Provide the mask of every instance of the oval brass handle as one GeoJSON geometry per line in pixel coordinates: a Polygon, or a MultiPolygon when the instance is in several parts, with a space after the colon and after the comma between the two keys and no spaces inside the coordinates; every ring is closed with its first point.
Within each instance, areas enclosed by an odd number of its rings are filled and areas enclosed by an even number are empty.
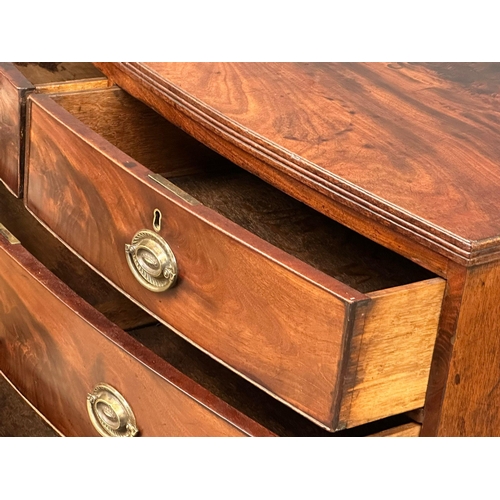
{"type": "Polygon", "coordinates": [[[95,386],[93,392],[87,395],[87,408],[92,424],[99,434],[106,437],[133,437],[137,435],[138,431],[134,414],[130,406],[121,394],[114,388],[104,383],[101,383],[95,386]]]}
{"type": "Polygon", "coordinates": [[[144,229],[135,234],[130,245],[125,245],[125,251],[128,264],[132,272],[139,283],[149,290],[155,292],[162,292],[174,286],[176,282],[178,272],[176,259],[170,247],[164,239],[153,231],[144,229]]]}

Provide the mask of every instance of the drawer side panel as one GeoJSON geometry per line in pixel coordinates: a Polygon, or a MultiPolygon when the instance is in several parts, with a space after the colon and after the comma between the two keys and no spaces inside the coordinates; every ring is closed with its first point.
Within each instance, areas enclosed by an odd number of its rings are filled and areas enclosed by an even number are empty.
{"type": "Polygon", "coordinates": [[[340,415],[340,427],[349,427],[366,423],[368,415],[379,418],[423,407],[432,357],[446,282],[439,277],[426,281],[368,294],[373,299],[357,310],[357,324],[363,326],[355,330],[351,344],[350,357],[340,415]]]}

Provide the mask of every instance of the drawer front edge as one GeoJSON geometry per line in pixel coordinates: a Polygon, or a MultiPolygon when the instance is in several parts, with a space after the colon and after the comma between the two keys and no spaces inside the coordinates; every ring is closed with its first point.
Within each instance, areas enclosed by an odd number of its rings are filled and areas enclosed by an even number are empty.
{"type": "Polygon", "coordinates": [[[0,368],[22,395],[65,436],[92,436],[96,435],[87,413],[87,396],[97,384],[104,382],[116,388],[125,397],[135,413],[140,433],[144,436],[181,436],[272,435],[268,431],[211,394],[146,349],[88,305],[48,271],[19,244],[12,245],[0,235],[0,368]]]}

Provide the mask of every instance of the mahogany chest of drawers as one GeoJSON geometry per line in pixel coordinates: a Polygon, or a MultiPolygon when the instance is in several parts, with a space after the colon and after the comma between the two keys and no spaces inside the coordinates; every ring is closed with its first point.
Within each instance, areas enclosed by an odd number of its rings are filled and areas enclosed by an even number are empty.
{"type": "Polygon", "coordinates": [[[0,76],[0,177],[5,185],[0,206],[0,275],[1,285],[0,370],[29,402],[63,435],[368,435],[500,435],[495,409],[497,378],[497,238],[495,153],[497,67],[488,65],[182,64],[95,64],[52,64],[2,64],[0,76]],[[409,423],[408,412],[423,424],[409,423]]]}

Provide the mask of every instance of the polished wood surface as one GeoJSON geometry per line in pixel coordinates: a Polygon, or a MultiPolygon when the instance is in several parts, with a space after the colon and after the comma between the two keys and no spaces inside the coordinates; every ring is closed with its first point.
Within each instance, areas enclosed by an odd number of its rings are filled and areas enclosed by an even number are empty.
{"type": "Polygon", "coordinates": [[[432,278],[433,274],[350,230],[299,202],[234,165],[223,172],[206,172],[172,178],[167,173],[163,174],[176,185],[203,204],[280,249],[332,277],[363,293],[394,287],[432,278]]]}
{"type": "MultiPolygon", "coordinates": [[[[499,65],[486,63],[459,64],[202,63],[98,63],[98,67],[115,82],[214,149],[329,215],[336,210],[326,208],[319,200],[285,178],[300,180],[300,184],[384,226],[388,225],[409,239],[465,266],[498,259],[500,255],[500,205],[495,201],[500,184],[496,166],[500,155],[497,145],[500,111],[496,96],[500,81],[499,65]]],[[[350,226],[379,241],[377,234],[358,221],[350,226]]]]}
{"type": "Polygon", "coordinates": [[[26,63],[0,63],[0,180],[18,197],[22,195],[24,165],[26,114],[25,116],[26,98],[31,92],[42,92],[46,93],[79,91],[94,88],[105,88],[109,86],[109,82],[98,69],[90,63],[26,63]]]}
{"type": "MultiPolygon", "coordinates": [[[[0,187],[0,220],[19,237],[24,248],[33,250],[38,260],[81,297],[91,304],[108,319],[126,329],[128,334],[186,376],[231,406],[280,436],[323,436],[366,435],[398,424],[398,419],[393,418],[334,434],[327,432],[232,372],[150,317],[95,273],[46,230],[24,209],[22,201],[10,195],[4,187],[0,187]]],[[[30,410],[28,403],[22,401],[22,395],[16,396],[15,391],[8,383],[0,381],[0,412],[4,414],[0,422],[0,434],[38,435],[44,430],[33,424],[33,418],[23,419],[36,413],[36,409],[30,410]],[[20,413],[21,422],[15,419],[16,412],[20,413]]]]}
{"type": "Polygon", "coordinates": [[[470,269],[464,276],[460,310],[454,317],[456,321],[456,328],[450,342],[454,345],[450,356],[449,369],[443,374],[446,378],[445,389],[442,393],[442,406],[439,413],[432,421],[424,422],[423,435],[463,436],[500,436],[500,415],[498,411],[500,404],[500,307],[498,299],[500,268],[496,263],[470,269]]]}
{"type": "Polygon", "coordinates": [[[10,63],[0,63],[0,180],[7,186],[9,190],[17,196],[21,194],[22,179],[19,173],[24,161],[25,102],[26,93],[33,91],[33,85],[10,63]]]}
{"type": "Polygon", "coordinates": [[[153,172],[163,177],[201,203],[275,246],[363,293],[432,278],[433,274],[367,239],[300,203],[240,168],[201,144],[143,104],[122,91],[115,89],[105,92],[74,93],[52,96],[53,100],[116,147],[153,172]]]}
{"type": "Polygon", "coordinates": [[[456,329],[461,309],[467,271],[468,269],[453,262],[449,263],[448,277],[446,285],[437,337],[432,358],[430,375],[426,398],[422,432],[422,436],[435,436],[437,432],[440,418],[442,404],[447,385],[448,373],[456,335],[456,329]]]}
{"type": "Polygon", "coordinates": [[[86,408],[86,397],[97,383],[105,382],[119,390],[134,410],[141,436],[204,436],[253,435],[270,436],[270,432],[213,395],[144,347],[93,309],[50,273],[19,244],[12,244],[0,235],[0,305],[2,321],[0,325],[0,366],[3,372],[27,399],[64,435],[92,436],[97,434],[90,422],[86,408]]]}
{"type": "Polygon", "coordinates": [[[10,195],[4,186],[0,186],[0,222],[21,241],[22,246],[27,250],[49,270],[88,303],[121,328],[127,329],[140,327],[154,322],[151,317],[140,308],[131,303],[127,298],[95,273],[90,273],[87,265],[58,240],[48,233],[38,221],[27,213],[22,200],[10,195]]]}
{"type": "MultiPolygon", "coordinates": [[[[29,176],[26,188],[27,205],[34,214],[100,273],[150,311],[203,349],[258,385],[330,429],[352,425],[351,420],[337,421],[342,397],[343,368],[349,358],[357,362],[359,353],[349,347],[352,329],[361,331],[372,310],[363,304],[384,300],[370,297],[320,272],[251,234],[202,205],[190,203],[170,190],[163,189],[148,177],[150,172],[87,128],[46,96],[38,95],[31,100],[29,176]],[[150,227],[154,208],[162,210],[164,221],[161,232],[174,251],[180,268],[179,285],[161,295],[143,289],[128,270],[123,249],[137,230],[150,227]],[[64,214],[58,209],[62,199],[66,208],[64,214]]],[[[358,404],[357,424],[421,406],[430,360],[428,355],[436,330],[443,286],[442,279],[433,279],[420,283],[422,294],[412,295],[412,284],[394,291],[394,295],[419,297],[416,307],[407,309],[421,327],[414,331],[410,320],[404,334],[419,335],[422,345],[407,357],[393,358],[392,374],[383,374],[389,384],[396,374],[408,384],[408,391],[418,388],[414,398],[390,401],[379,410],[372,405],[358,404]],[[417,364],[407,362],[414,354],[417,364]]],[[[377,324],[398,344],[402,329],[390,318],[399,312],[395,309],[377,324]]],[[[357,367],[352,389],[370,387],[363,375],[367,367],[357,367]]],[[[389,349],[380,342],[380,350],[374,349],[369,361],[380,365],[389,349]]],[[[404,299],[390,303],[406,303],[404,299]]],[[[106,121],[110,115],[101,113],[106,121]]]]}

